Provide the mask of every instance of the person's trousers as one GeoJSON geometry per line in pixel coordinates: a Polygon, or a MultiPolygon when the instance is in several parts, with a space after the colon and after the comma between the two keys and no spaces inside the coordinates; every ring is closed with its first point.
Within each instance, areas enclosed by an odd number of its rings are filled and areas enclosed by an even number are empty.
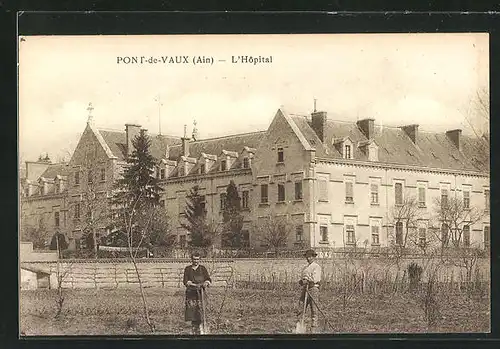
{"type": "Polygon", "coordinates": [[[192,321],[192,333],[196,335],[202,334],[201,333],[201,322],[197,321],[192,321]]]}
{"type": "MultiPolygon", "coordinates": [[[[306,304],[306,316],[309,307],[310,311],[311,319],[311,328],[312,332],[316,331],[318,326],[317,311],[316,306],[311,298],[312,296],[317,303],[318,299],[319,291],[319,288],[316,286],[308,288],[308,292],[306,304]]],[[[302,290],[299,302],[299,311],[298,313],[299,319],[302,317],[302,313],[304,309],[304,301],[306,297],[306,287],[304,286],[302,290]]]]}

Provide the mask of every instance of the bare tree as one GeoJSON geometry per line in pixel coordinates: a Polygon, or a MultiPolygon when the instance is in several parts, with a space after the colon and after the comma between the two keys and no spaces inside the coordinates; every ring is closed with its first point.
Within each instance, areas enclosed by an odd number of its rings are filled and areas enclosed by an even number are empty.
{"type": "Polygon", "coordinates": [[[422,217],[422,210],[419,206],[418,200],[413,196],[407,194],[402,201],[401,204],[396,204],[391,210],[389,219],[394,223],[394,229],[389,230],[389,237],[391,241],[389,246],[390,252],[390,257],[393,258],[397,268],[398,277],[401,270],[401,261],[408,252],[409,248],[421,245],[418,234],[418,225],[419,221],[422,217]]]}
{"type": "Polygon", "coordinates": [[[453,246],[457,248],[461,246],[469,247],[470,243],[470,237],[468,236],[464,237],[464,231],[468,231],[470,233],[472,226],[480,221],[485,215],[484,211],[475,207],[465,204],[463,199],[456,196],[454,197],[447,197],[443,198],[439,197],[435,198],[434,203],[434,207],[435,215],[434,219],[438,222],[440,229],[436,229],[439,233],[436,234],[436,238],[440,241],[443,248],[448,247],[450,241],[453,246]]]}
{"type": "Polygon", "coordinates": [[[480,146],[489,146],[489,131],[490,109],[490,98],[489,89],[483,86],[479,88],[473,98],[469,101],[465,111],[463,113],[466,123],[470,128],[478,140],[482,140],[480,146]]]}
{"type": "Polygon", "coordinates": [[[259,220],[254,226],[254,230],[257,234],[262,244],[269,246],[278,256],[281,249],[286,248],[287,242],[291,233],[293,230],[293,226],[291,222],[284,216],[271,215],[259,220]]]}

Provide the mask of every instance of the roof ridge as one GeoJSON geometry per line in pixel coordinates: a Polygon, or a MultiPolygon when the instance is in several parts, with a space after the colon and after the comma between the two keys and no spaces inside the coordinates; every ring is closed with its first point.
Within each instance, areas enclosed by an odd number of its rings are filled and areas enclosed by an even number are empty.
{"type": "MultiPolygon", "coordinates": [[[[234,134],[230,135],[221,136],[209,138],[201,139],[194,141],[190,142],[190,144],[203,142],[208,141],[216,140],[234,137],[248,135],[262,133],[267,132],[267,130],[262,130],[260,131],[255,131],[243,133],[234,134]]],[[[175,144],[177,145],[173,145],[170,147],[180,146],[180,144],[175,144]]]]}
{"type": "MultiPolygon", "coordinates": [[[[98,131],[113,132],[124,134],[127,132],[124,130],[120,130],[109,128],[97,128],[98,131]]],[[[163,136],[168,137],[181,139],[181,136],[177,136],[168,134],[163,134],[149,133],[148,131],[148,135],[151,137],[163,136]]]]}

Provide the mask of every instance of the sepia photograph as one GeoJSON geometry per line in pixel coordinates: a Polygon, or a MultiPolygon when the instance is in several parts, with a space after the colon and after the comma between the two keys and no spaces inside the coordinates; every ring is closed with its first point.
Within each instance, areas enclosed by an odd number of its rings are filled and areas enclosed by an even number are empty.
{"type": "Polygon", "coordinates": [[[157,35],[22,36],[18,38],[19,331],[21,336],[131,336],[278,335],[491,333],[490,220],[490,142],[489,37],[488,33],[455,33],[373,34],[157,35]]]}

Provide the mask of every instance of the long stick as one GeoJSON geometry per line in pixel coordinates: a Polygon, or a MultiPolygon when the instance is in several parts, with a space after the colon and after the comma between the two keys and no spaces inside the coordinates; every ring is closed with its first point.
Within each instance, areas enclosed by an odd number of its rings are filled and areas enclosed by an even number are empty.
{"type": "Polygon", "coordinates": [[[326,322],[333,331],[335,331],[335,329],[328,320],[328,319],[321,309],[320,309],[315,300],[310,294],[308,290],[306,288],[306,293],[307,293],[318,310],[322,315],[325,319],[326,322]]]}
{"type": "Polygon", "coordinates": [[[306,284],[304,299],[304,307],[302,315],[302,321],[301,319],[302,328],[306,327],[304,322],[306,310],[307,304],[307,297],[309,293],[308,290],[308,284],[306,284]]]}
{"type": "Polygon", "coordinates": [[[201,299],[202,303],[203,321],[203,330],[205,333],[206,329],[206,323],[205,308],[206,310],[205,303],[204,294],[204,290],[205,289],[201,288],[201,299]]]}

